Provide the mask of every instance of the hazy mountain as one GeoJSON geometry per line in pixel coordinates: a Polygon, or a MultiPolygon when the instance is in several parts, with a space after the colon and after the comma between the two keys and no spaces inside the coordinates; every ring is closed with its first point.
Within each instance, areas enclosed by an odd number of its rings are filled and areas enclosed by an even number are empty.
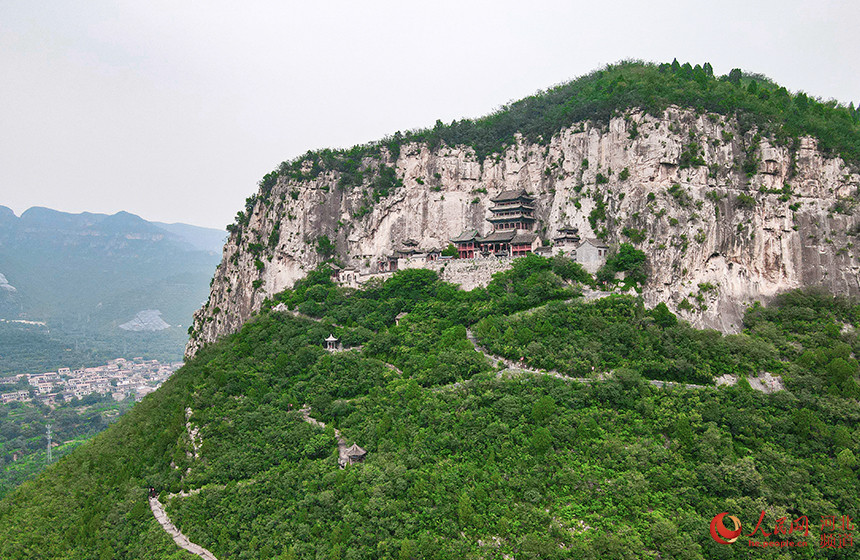
{"type": "Polygon", "coordinates": [[[168,232],[178,236],[198,250],[215,252],[220,254],[227,236],[225,231],[179,223],[173,223],[151,222],[151,223],[168,232]]]}
{"type": "MultiPolygon", "coordinates": [[[[177,358],[193,311],[206,297],[208,283],[220,255],[217,241],[224,232],[182,224],[157,225],[125,211],[110,215],[91,213],[72,214],[41,207],[31,208],[18,217],[8,208],[0,207],[0,271],[5,282],[0,282],[0,318],[7,321],[0,335],[0,373],[27,369],[30,358],[16,354],[16,349],[4,348],[3,342],[10,340],[10,321],[37,321],[47,323],[43,333],[65,343],[77,360],[125,351],[177,358]],[[123,330],[118,327],[136,318],[138,312],[157,309],[169,327],[157,333],[123,330]]],[[[41,365],[45,357],[29,351],[29,356],[41,365]]]]}

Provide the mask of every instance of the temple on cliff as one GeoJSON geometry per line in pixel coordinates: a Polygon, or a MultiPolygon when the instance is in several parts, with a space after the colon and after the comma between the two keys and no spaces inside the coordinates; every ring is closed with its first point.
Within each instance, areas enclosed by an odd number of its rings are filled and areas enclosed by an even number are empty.
{"type": "MultiPolygon", "coordinates": [[[[457,249],[459,259],[469,259],[495,257],[519,257],[533,252],[544,256],[562,254],[580,263],[588,272],[593,273],[605,262],[609,246],[596,239],[580,239],[577,228],[562,226],[554,238],[552,247],[544,245],[536,232],[535,197],[524,189],[504,190],[490,200],[494,204],[489,208],[491,215],[486,219],[492,227],[485,236],[476,229],[469,229],[449,240],[457,249]]],[[[377,257],[369,274],[384,274],[407,268],[424,268],[446,263],[451,256],[442,256],[439,248],[421,249],[416,240],[406,239],[392,254],[377,257]]],[[[335,270],[336,280],[347,285],[359,285],[361,281],[355,269],[335,270]]]]}
{"type": "Polygon", "coordinates": [[[551,254],[562,254],[580,263],[588,272],[593,273],[605,262],[609,246],[597,239],[581,239],[576,228],[568,226],[562,226],[554,238],[552,247],[544,247],[538,235],[534,232],[536,220],[534,214],[534,196],[522,189],[503,191],[495,197],[490,199],[493,205],[490,209],[491,216],[486,219],[492,226],[492,230],[484,237],[475,229],[468,230],[449,240],[457,247],[459,259],[469,259],[477,256],[516,257],[533,252],[546,255],[551,254]]]}
{"type": "Polygon", "coordinates": [[[503,191],[490,201],[494,203],[490,210],[492,214],[488,219],[493,229],[485,236],[481,236],[476,229],[468,230],[450,240],[457,248],[460,258],[474,258],[476,251],[486,255],[491,254],[497,256],[521,256],[534,251],[541,244],[537,235],[532,232],[535,223],[534,210],[534,197],[523,189],[503,191]]]}

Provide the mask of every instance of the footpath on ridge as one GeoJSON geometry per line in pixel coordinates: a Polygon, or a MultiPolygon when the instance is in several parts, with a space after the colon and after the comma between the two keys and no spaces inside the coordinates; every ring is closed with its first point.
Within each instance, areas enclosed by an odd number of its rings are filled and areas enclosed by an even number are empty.
{"type": "MultiPolygon", "coordinates": [[[[341,433],[338,429],[334,429],[334,433],[337,441],[338,450],[339,454],[338,459],[338,465],[342,470],[349,462],[349,458],[347,452],[348,447],[346,440],[342,437],[341,433]]],[[[310,416],[311,407],[306,404],[300,410],[303,420],[308,423],[323,428],[327,427],[325,423],[311,417],[310,416]]]]}
{"type": "Polygon", "coordinates": [[[206,560],[218,560],[211,552],[199,545],[192,542],[180,531],[176,527],[171,521],[165,512],[164,507],[160,502],[157,497],[150,497],[149,501],[151,509],[155,518],[163,528],[179,547],[206,560]]]}
{"type": "MultiPolygon", "coordinates": [[[[502,377],[507,373],[511,375],[527,374],[547,376],[570,382],[589,384],[611,374],[605,374],[595,378],[571,377],[554,370],[543,370],[526,366],[522,360],[518,362],[489,353],[479,342],[472,332],[467,328],[466,335],[476,352],[480,352],[495,368],[500,368],[497,376],[502,377]]],[[[210,551],[190,541],[170,520],[157,497],[149,497],[150,506],[155,518],[163,528],[181,548],[206,560],[218,560],[210,551]]],[[[768,393],[783,389],[781,382],[778,378],[766,373],[760,378],[753,378],[751,385],[753,389],[768,393]]],[[[338,466],[342,469],[350,463],[347,442],[338,429],[333,429],[338,448],[338,466]]],[[[694,384],[687,384],[656,380],[648,380],[651,385],[657,387],[682,387],[686,389],[701,389],[712,387],[694,384]]],[[[190,409],[186,409],[187,428],[194,448],[194,457],[199,457],[198,431],[190,429],[190,409]]],[[[325,428],[326,424],[310,416],[311,408],[306,404],[299,411],[303,420],[312,425],[325,428]]],[[[316,321],[320,320],[294,311],[286,310],[286,306],[280,304],[274,311],[285,311],[299,317],[316,321]]],[[[717,386],[737,383],[737,379],[726,379],[734,376],[725,376],[717,380],[717,386]]],[[[200,489],[170,495],[170,497],[185,497],[198,493],[200,489]]],[[[453,383],[445,388],[449,389],[458,389],[469,382],[465,381],[453,383]]],[[[402,376],[402,371],[392,364],[383,364],[402,376]]]]}
{"type": "MultiPolygon", "coordinates": [[[[599,379],[572,377],[562,374],[554,370],[544,370],[532,368],[520,363],[490,353],[482,347],[472,332],[467,329],[466,333],[467,337],[477,352],[481,352],[494,367],[501,365],[507,366],[496,375],[501,378],[506,372],[512,374],[520,374],[525,373],[552,377],[566,381],[571,381],[581,383],[591,383],[599,379]]],[[[682,387],[686,389],[699,389],[712,388],[722,385],[734,385],[738,380],[729,376],[723,376],[717,380],[717,384],[712,386],[689,384],[657,380],[648,380],[651,385],[659,388],[668,387],[682,387]]],[[[766,373],[759,377],[750,379],[750,385],[754,390],[769,393],[783,389],[782,382],[776,377],[766,373]]],[[[453,384],[454,388],[461,387],[463,382],[453,384]]]]}

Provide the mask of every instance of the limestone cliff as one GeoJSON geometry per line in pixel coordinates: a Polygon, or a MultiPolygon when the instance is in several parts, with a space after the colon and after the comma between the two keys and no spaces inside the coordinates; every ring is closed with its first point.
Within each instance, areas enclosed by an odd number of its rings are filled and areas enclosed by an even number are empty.
{"type": "Polygon", "coordinates": [[[396,155],[382,148],[380,157],[363,159],[364,178],[360,186],[343,186],[341,171],[318,171],[314,178],[300,179],[282,176],[257,194],[242,224],[229,235],[207,304],[196,313],[187,355],[192,356],[201,345],[234,331],[258,309],[266,297],[290,286],[323,260],[330,239],[338,259],[361,270],[367,270],[410,238],[423,247],[443,247],[466,227],[486,231],[491,197],[504,189],[523,187],[536,196],[537,233],[549,240],[563,225],[577,226],[584,237],[603,237],[611,246],[630,241],[647,254],[651,277],[642,294],[648,306],[663,301],[694,325],[736,331],[745,305],[795,287],[821,285],[837,293],[858,294],[860,262],[853,241],[860,225],[860,211],[856,204],[860,177],[839,159],[824,157],[811,137],[784,147],[752,130],[742,132],[734,119],[670,107],[660,118],[633,111],[600,127],[586,122],[561,131],[542,144],[519,140],[505,151],[480,161],[470,147],[443,146],[432,149],[425,144],[405,144],[396,155]],[[373,200],[374,179],[385,171],[381,166],[393,168],[396,180],[387,195],[373,200]]]}

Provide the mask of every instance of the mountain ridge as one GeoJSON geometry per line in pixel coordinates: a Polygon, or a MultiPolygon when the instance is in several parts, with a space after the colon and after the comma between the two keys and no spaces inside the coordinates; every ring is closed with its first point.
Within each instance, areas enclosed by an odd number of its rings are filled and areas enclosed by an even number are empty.
{"type": "Polygon", "coordinates": [[[517,134],[515,144],[482,161],[473,147],[418,141],[391,149],[380,142],[378,156],[309,155],[266,176],[234,224],[206,306],[198,311],[186,355],[190,356],[202,345],[237,329],[271,295],[289,286],[330,256],[362,273],[372,273],[377,260],[393,255],[406,241],[415,240],[423,247],[445,247],[450,239],[467,229],[485,229],[492,196],[505,189],[527,188],[536,198],[537,228],[547,243],[561,227],[576,225],[584,237],[599,237],[615,247],[630,241],[646,252],[654,276],[642,293],[650,306],[662,301],[696,325],[736,332],[746,305],[798,286],[821,285],[837,293],[858,294],[858,261],[852,240],[860,223],[856,201],[860,175],[841,158],[824,155],[816,138],[802,137],[788,141],[766,136],[741,118],[670,106],[657,117],[643,110],[614,116],[606,125],[585,121],[538,142],[517,134]]]}
{"type": "Polygon", "coordinates": [[[128,351],[157,358],[175,360],[185,342],[193,310],[206,296],[206,287],[221,249],[214,250],[212,238],[220,233],[190,226],[163,228],[129,212],[119,212],[111,215],[88,212],[73,214],[42,207],[32,207],[17,217],[10,209],[0,209],[0,271],[16,291],[4,290],[0,294],[0,318],[12,321],[3,325],[0,335],[0,369],[4,374],[28,372],[54,367],[78,367],[100,363],[128,351]],[[155,333],[132,335],[118,327],[134,318],[139,311],[158,308],[171,328],[155,333]],[[39,342],[50,360],[16,343],[22,335],[39,342]],[[44,322],[47,326],[36,328],[18,320],[44,322]]]}

